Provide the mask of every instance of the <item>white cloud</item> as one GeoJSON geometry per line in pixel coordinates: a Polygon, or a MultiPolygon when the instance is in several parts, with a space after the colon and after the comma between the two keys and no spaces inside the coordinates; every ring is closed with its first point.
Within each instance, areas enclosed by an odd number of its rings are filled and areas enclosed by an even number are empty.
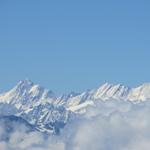
{"type": "MultiPolygon", "coordinates": [[[[0,149],[5,150],[65,150],[123,150],[149,150],[150,146],[150,116],[149,118],[150,111],[150,107],[149,102],[144,103],[140,104],[131,104],[130,102],[112,101],[102,102],[97,102],[96,106],[89,107],[86,114],[78,117],[73,121],[68,123],[62,132],[60,136],[50,136],[46,138],[41,134],[37,132],[32,132],[28,133],[24,127],[19,128],[19,132],[17,129],[12,133],[11,133],[8,141],[1,140],[0,145],[0,149]]],[[[0,139],[2,139],[3,131],[0,127],[0,139]]]]}

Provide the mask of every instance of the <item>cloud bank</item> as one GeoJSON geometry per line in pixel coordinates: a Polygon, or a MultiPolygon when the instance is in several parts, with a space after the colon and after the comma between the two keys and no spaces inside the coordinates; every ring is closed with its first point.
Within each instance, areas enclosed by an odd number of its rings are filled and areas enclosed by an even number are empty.
{"type": "Polygon", "coordinates": [[[78,116],[73,120],[66,125],[59,136],[45,136],[40,133],[35,131],[29,132],[23,127],[18,130],[18,126],[12,133],[4,133],[2,125],[0,128],[0,149],[5,150],[66,150],[149,150],[150,146],[150,116],[149,118],[150,110],[150,103],[149,101],[138,104],[133,104],[127,101],[126,102],[120,101],[108,100],[110,101],[103,102],[99,101],[95,102],[95,106],[92,106],[88,108],[86,113],[78,116]],[[5,134],[9,134],[7,140],[2,138],[5,134]]]}

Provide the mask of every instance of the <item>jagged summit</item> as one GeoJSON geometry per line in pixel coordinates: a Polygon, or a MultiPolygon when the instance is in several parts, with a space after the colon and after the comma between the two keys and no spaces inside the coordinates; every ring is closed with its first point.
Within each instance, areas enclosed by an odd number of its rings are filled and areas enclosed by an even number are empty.
{"type": "Polygon", "coordinates": [[[26,80],[20,80],[17,84],[17,86],[30,86],[34,85],[34,82],[29,79],[24,79],[26,80]]]}
{"type": "Polygon", "coordinates": [[[150,99],[150,83],[146,83],[136,88],[130,88],[125,86],[121,84],[116,84],[116,85],[108,83],[108,82],[95,89],[89,90],[84,91],[86,92],[80,93],[72,92],[59,97],[56,97],[53,91],[48,90],[37,84],[28,79],[26,79],[19,81],[19,82],[16,86],[9,91],[0,95],[0,102],[8,103],[16,105],[17,107],[28,106],[32,106],[40,104],[51,103],[57,105],[63,105],[68,108],[69,107],[71,107],[79,105],[87,101],[104,100],[114,99],[119,100],[129,100],[134,102],[137,101],[145,101],[146,99],[150,99]]]}
{"type": "Polygon", "coordinates": [[[2,102],[14,104],[18,107],[21,107],[23,105],[33,105],[38,103],[42,103],[46,101],[48,102],[48,101],[52,99],[56,99],[55,94],[53,92],[46,89],[37,84],[35,84],[30,80],[20,80],[17,85],[9,91],[0,95],[0,102],[2,102]]]}
{"type": "Polygon", "coordinates": [[[128,99],[130,99],[132,101],[140,100],[143,101],[150,99],[150,83],[144,83],[144,84],[136,88],[131,89],[130,94],[129,92],[128,99]]]}
{"type": "Polygon", "coordinates": [[[113,85],[115,84],[104,83],[106,84],[104,84],[97,89],[96,89],[94,94],[94,98],[97,99],[101,98],[101,99],[105,98],[103,99],[108,99],[112,97],[113,98],[120,99],[121,97],[121,99],[125,97],[125,95],[126,97],[128,93],[130,89],[130,88],[125,86],[121,84],[113,85]]]}
{"type": "Polygon", "coordinates": [[[17,92],[24,92],[22,91],[27,90],[34,86],[34,83],[30,80],[22,80],[20,81],[19,81],[15,87],[10,90],[12,92],[10,93],[17,92]]]}

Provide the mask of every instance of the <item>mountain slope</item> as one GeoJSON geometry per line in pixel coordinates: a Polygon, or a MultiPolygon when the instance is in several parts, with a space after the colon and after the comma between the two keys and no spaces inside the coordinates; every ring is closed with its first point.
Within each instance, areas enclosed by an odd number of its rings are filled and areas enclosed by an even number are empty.
{"type": "Polygon", "coordinates": [[[137,100],[141,101],[145,101],[149,99],[150,99],[150,83],[145,83],[147,84],[144,84],[136,88],[131,89],[130,93],[128,95],[128,99],[131,101],[137,101],[137,100]]]}
{"type": "Polygon", "coordinates": [[[19,82],[16,86],[9,91],[0,95],[0,116],[9,115],[15,115],[24,119],[33,125],[37,127],[40,131],[44,132],[53,133],[59,133],[61,128],[63,128],[67,122],[77,114],[85,113],[88,107],[96,105],[96,101],[106,101],[110,100],[125,101],[129,101],[135,103],[137,103],[141,101],[145,101],[150,98],[150,83],[144,84],[136,88],[131,88],[121,85],[122,84],[115,85],[107,83],[104,84],[98,88],[86,91],[82,93],[78,93],[72,92],[58,97],[51,91],[44,88],[37,84],[35,84],[29,80],[25,80],[19,82]]]}
{"type": "Polygon", "coordinates": [[[58,133],[60,128],[64,125],[65,125],[69,117],[69,111],[67,111],[64,107],[59,105],[59,102],[53,92],[46,89],[36,84],[35,84],[29,80],[23,80],[25,81],[20,81],[13,89],[7,92],[0,95],[0,102],[2,106],[1,109],[5,105],[7,106],[4,111],[8,112],[9,111],[11,115],[15,115],[19,117],[21,117],[26,120],[31,124],[35,126],[37,126],[40,131],[52,133],[56,132],[58,133]],[[13,107],[17,108],[16,109],[16,110],[10,112],[11,108],[13,107]],[[55,125],[56,126],[58,127],[56,129],[55,125]]]}
{"type": "Polygon", "coordinates": [[[44,103],[46,99],[47,103],[49,100],[50,102],[55,100],[56,98],[53,92],[43,88],[40,86],[36,84],[35,84],[29,80],[23,80],[25,81],[20,81],[14,88],[7,92],[1,95],[0,96],[0,102],[7,103],[15,105],[19,109],[25,105],[29,107],[34,105],[38,103],[44,103]]]}

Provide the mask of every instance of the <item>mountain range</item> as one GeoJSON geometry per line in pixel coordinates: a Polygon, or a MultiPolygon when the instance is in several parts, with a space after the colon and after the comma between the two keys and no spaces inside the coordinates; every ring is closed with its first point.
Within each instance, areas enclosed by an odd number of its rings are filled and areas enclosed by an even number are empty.
{"type": "Polygon", "coordinates": [[[73,92],[60,96],[56,96],[52,90],[48,90],[37,84],[35,84],[29,80],[20,81],[14,88],[13,87],[10,91],[0,94],[0,116],[5,119],[9,120],[8,117],[10,116],[11,121],[13,117],[11,116],[20,117],[20,121],[22,119],[26,121],[38,131],[43,132],[50,134],[59,134],[60,130],[66,125],[66,123],[73,119],[76,115],[80,115],[86,113],[86,109],[90,106],[94,106],[97,101],[103,101],[103,102],[111,100],[122,101],[128,101],[134,104],[149,100],[150,98],[150,83],[147,83],[135,88],[130,88],[120,84],[115,85],[106,83],[99,87],[91,90],[88,90],[82,93],[77,93],[73,92]]]}

